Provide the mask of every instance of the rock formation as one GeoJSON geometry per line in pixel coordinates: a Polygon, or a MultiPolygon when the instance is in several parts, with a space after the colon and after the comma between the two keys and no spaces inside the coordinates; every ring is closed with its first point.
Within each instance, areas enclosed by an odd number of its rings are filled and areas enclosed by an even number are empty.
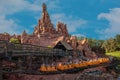
{"type": "Polygon", "coordinates": [[[32,44],[42,46],[48,47],[49,46],[53,47],[60,41],[64,41],[70,45],[74,50],[79,50],[85,55],[83,56],[90,57],[96,57],[95,53],[92,52],[91,49],[87,43],[87,40],[85,39],[82,41],[78,41],[76,36],[69,36],[68,30],[67,29],[67,25],[61,22],[58,22],[56,28],[56,30],[54,27],[52,23],[49,15],[47,11],[47,7],[44,3],[42,6],[42,18],[38,20],[38,24],[37,25],[34,29],[34,30],[33,34],[30,35],[25,32],[27,31],[22,31],[24,32],[20,35],[16,35],[10,36],[10,35],[6,33],[7,34],[0,34],[0,40],[5,40],[9,41],[11,37],[12,38],[17,38],[22,42],[20,43],[28,44],[32,44]]]}
{"type": "Polygon", "coordinates": [[[56,27],[56,30],[54,27],[52,23],[51,22],[50,17],[47,11],[47,8],[45,4],[43,4],[42,7],[42,18],[38,20],[38,24],[35,28],[33,34],[34,35],[29,35],[24,31],[21,36],[21,43],[33,44],[37,45],[35,44],[43,46],[47,47],[45,46],[54,46],[58,41],[66,39],[64,38],[69,36],[69,35],[68,33],[66,24],[59,22],[58,23],[56,27]]]}
{"type": "Polygon", "coordinates": [[[57,25],[56,29],[57,33],[58,33],[65,36],[65,37],[69,36],[67,29],[67,28],[66,24],[64,24],[60,22],[58,22],[57,25]]]}
{"type": "Polygon", "coordinates": [[[55,33],[55,30],[52,23],[51,22],[50,17],[47,11],[47,8],[45,4],[43,4],[42,9],[42,18],[38,20],[38,24],[36,28],[35,26],[35,29],[33,33],[35,35],[39,37],[40,34],[45,34],[46,33],[51,34],[55,33]]]}
{"type": "Polygon", "coordinates": [[[0,40],[4,40],[7,41],[11,38],[10,34],[6,33],[2,33],[4,34],[0,34],[0,40]]]}

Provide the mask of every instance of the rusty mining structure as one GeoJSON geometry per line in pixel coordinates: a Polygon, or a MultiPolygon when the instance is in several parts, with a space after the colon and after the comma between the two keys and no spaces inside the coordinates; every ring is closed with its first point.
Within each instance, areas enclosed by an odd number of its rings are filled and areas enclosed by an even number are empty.
{"type": "Polygon", "coordinates": [[[0,33],[0,80],[83,80],[82,78],[80,79],[75,79],[75,78],[83,73],[84,74],[83,72],[94,71],[102,72],[107,71],[106,68],[113,66],[114,66],[116,60],[113,58],[103,55],[97,55],[100,53],[96,53],[92,51],[88,43],[87,44],[87,40],[85,37],[82,41],[78,40],[76,36],[70,36],[67,29],[67,25],[61,22],[57,22],[56,30],[54,27],[52,23],[51,22],[50,17],[47,11],[47,7],[44,3],[42,6],[42,18],[38,20],[38,23],[34,30],[35,31],[31,34],[27,34],[25,30],[21,35],[11,35],[7,33],[5,34],[0,33]],[[9,42],[11,38],[19,39],[20,43],[13,43],[9,42]],[[67,79],[61,79],[66,76],[67,76],[67,79]],[[59,75],[63,76],[60,79],[59,75]],[[70,77],[73,76],[72,78],[70,77]]]}

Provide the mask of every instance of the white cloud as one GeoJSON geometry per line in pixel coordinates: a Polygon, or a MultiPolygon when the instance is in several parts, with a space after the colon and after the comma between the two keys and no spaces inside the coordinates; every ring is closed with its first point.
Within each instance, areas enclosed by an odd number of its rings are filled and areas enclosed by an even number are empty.
{"type": "MultiPolygon", "coordinates": [[[[20,27],[25,27],[23,26],[18,25],[16,20],[10,19],[7,18],[8,15],[15,15],[13,14],[18,13],[24,11],[31,11],[30,15],[31,14],[33,14],[35,12],[41,13],[40,12],[42,9],[41,5],[43,4],[41,3],[47,3],[47,6],[51,9],[53,9],[58,8],[58,4],[57,6],[58,0],[50,1],[52,0],[35,0],[32,2],[31,2],[28,0],[0,0],[0,33],[4,32],[13,33],[18,33],[22,32],[19,30],[23,29],[20,27]]],[[[28,28],[27,31],[29,31],[28,28]]],[[[34,18],[36,17],[35,15],[34,18]]],[[[18,20],[19,22],[19,19],[18,20]]]]}
{"type": "Polygon", "coordinates": [[[14,14],[14,13],[26,10],[39,11],[40,9],[39,10],[40,6],[36,5],[31,3],[26,0],[1,0],[0,3],[0,14],[6,15],[10,14],[14,14]]]}
{"type": "Polygon", "coordinates": [[[116,34],[120,34],[120,8],[114,8],[109,10],[111,11],[108,13],[102,13],[98,15],[98,19],[105,19],[109,21],[109,26],[107,26],[107,28],[100,31],[102,34],[106,35],[107,38],[115,36],[116,34]]]}
{"type": "Polygon", "coordinates": [[[20,29],[21,31],[21,26],[17,24],[17,21],[12,19],[8,19],[7,17],[8,15],[12,15],[12,14],[24,11],[40,11],[40,4],[39,6],[31,3],[26,0],[0,0],[0,33],[7,32],[12,34],[17,33],[17,34],[21,32],[20,29]]]}
{"type": "Polygon", "coordinates": [[[19,26],[11,19],[8,20],[7,18],[6,20],[4,16],[0,16],[0,33],[7,32],[9,32],[11,34],[16,33],[16,34],[20,32],[21,31],[16,30],[19,28],[17,27],[21,27],[19,26]]]}
{"type": "MultiPolygon", "coordinates": [[[[0,33],[4,32],[13,33],[11,34],[16,33],[21,33],[22,29],[23,26],[17,24],[17,22],[19,22],[19,19],[17,19],[18,21],[11,19],[8,19],[7,16],[10,15],[15,15],[13,14],[18,13],[24,11],[31,11],[30,15],[31,14],[34,14],[31,12],[37,12],[39,13],[42,9],[41,5],[43,4],[41,3],[46,3],[49,10],[56,10],[60,9],[59,2],[59,0],[34,0],[33,2],[29,2],[29,0],[0,0],[0,33]]],[[[74,18],[74,17],[70,15],[66,15],[65,13],[55,13],[51,15],[50,15],[53,23],[54,21],[54,24],[57,24],[58,21],[64,22],[66,25],[67,23],[68,29],[69,32],[74,32],[80,27],[84,24],[86,24],[87,21],[82,19],[76,18],[74,18]]],[[[36,17],[37,21],[39,17],[34,16],[35,19],[36,17]]],[[[26,30],[29,31],[29,29],[26,30]]]]}
{"type": "Polygon", "coordinates": [[[59,13],[61,14],[57,13],[59,14],[53,14],[52,13],[51,18],[55,25],[56,24],[57,24],[58,21],[63,22],[66,24],[67,24],[68,31],[71,32],[75,32],[78,28],[83,27],[81,26],[87,23],[87,21],[82,19],[76,18],[72,17],[74,16],[63,14],[65,13],[59,13]]]}

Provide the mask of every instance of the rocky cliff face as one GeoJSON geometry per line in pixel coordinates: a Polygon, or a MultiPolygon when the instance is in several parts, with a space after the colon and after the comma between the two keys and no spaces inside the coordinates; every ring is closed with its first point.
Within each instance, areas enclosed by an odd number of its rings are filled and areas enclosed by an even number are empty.
{"type": "Polygon", "coordinates": [[[38,20],[38,25],[36,26],[32,35],[29,35],[24,31],[21,36],[21,43],[34,44],[40,45],[43,46],[54,46],[57,42],[61,40],[65,40],[66,37],[69,37],[69,34],[68,33],[66,24],[59,22],[58,23],[55,30],[54,25],[53,27],[53,23],[52,25],[50,17],[47,11],[47,8],[45,4],[43,4],[42,7],[42,18],[38,20]]]}
{"type": "Polygon", "coordinates": [[[42,18],[38,20],[38,24],[37,27],[35,27],[33,34],[38,37],[39,37],[43,34],[50,34],[51,36],[50,37],[53,35],[57,34],[58,36],[62,36],[60,35],[64,36],[68,36],[68,32],[66,26],[67,25],[60,22],[58,22],[56,30],[54,27],[52,23],[51,22],[50,17],[47,11],[47,8],[45,4],[43,4],[42,9],[42,18]]]}
{"type": "Polygon", "coordinates": [[[57,33],[62,35],[66,37],[68,37],[69,36],[67,28],[67,25],[63,23],[59,22],[58,21],[56,28],[57,33]]]}
{"type": "Polygon", "coordinates": [[[35,29],[33,33],[35,35],[39,36],[41,34],[47,33],[54,34],[55,32],[55,30],[52,23],[51,22],[50,17],[47,11],[47,8],[45,4],[43,4],[42,9],[42,18],[38,20],[38,24],[36,28],[35,26],[35,29]]]}

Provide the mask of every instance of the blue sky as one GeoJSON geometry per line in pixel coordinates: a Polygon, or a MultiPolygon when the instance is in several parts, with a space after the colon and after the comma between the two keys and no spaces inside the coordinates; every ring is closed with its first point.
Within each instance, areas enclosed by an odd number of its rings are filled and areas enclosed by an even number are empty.
{"type": "Polygon", "coordinates": [[[71,35],[81,36],[85,36],[90,38],[101,39],[107,39],[111,37],[113,37],[117,34],[120,34],[120,0],[0,0],[0,33],[7,32],[11,34],[18,34],[22,33],[23,30],[25,30],[30,34],[33,32],[34,28],[37,24],[39,18],[41,18],[41,16],[42,6],[41,8],[42,3],[46,3],[47,5],[47,9],[50,16],[51,20],[54,25],[55,28],[58,21],[60,21],[65,23],[66,25],[67,23],[68,30],[71,35]]]}

